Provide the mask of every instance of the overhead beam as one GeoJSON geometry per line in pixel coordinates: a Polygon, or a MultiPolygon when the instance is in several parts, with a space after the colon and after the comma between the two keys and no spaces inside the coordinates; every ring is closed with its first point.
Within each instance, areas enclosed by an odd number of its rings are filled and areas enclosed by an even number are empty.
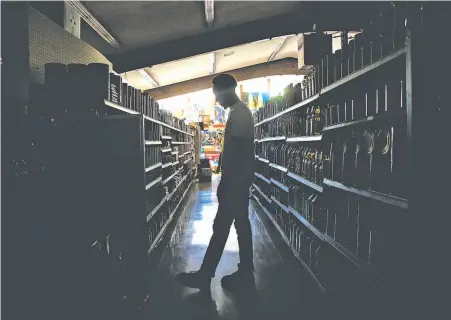
{"type": "MultiPolygon", "coordinates": [[[[293,58],[288,58],[279,60],[233,70],[226,72],[234,76],[237,81],[241,81],[268,76],[281,75],[299,75],[306,74],[299,70],[298,67],[297,59],[293,58]]],[[[211,81],[215,75],[210,75],[203,77],[194,79],[170,85],[160,87],[155,89],[146,90],[154,99],[158,100],[180,95],[205,89],[211,88],[211,81]]]]}
{"type": "Polygon", "coordinates": [[[113,63],[115,70],[120,73],[193,56],[222,49],[244,44],[264,39],[293,34],[312,31],[314,24],[320,25],[325,30],[357,30],[363,27],[368,20],[368,13],[379,12],[374,9],[376,5],[381,6],[382,2],[331,2],[300,2],[300,10],[293,10],[289,13],[225,28],[217,29],[178,39],[163,42],[146,47],[108,56],[109,60],[113,63]]]}
{"type": "Polygon", "coordinates": [[[213,28],[214,24],[214,0],[204,0],[205,19],[205,21],[208,29],[209,28],[213,28]]]}
{"type": "Polygon", "coordinates": [[[284,45],[288,38],[288,36],[284,36],[275,48],[271,54],[268,59],[268,61],[272,61],[276,56],[283,46],[284,45]]]}

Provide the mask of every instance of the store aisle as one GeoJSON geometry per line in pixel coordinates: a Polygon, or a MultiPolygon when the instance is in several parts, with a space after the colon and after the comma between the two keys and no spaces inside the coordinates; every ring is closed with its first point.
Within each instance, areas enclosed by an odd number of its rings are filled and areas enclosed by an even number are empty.
{"type": "Polygon", "coordinates": [[[260,319],[272,319],[283,313],[285,319],[300,319],[302,314],[300,306],[315,294],[316,290],[312,285],[304,270],[292,257],[276,235],[270,236],[271,228],[263,223],[264,217],[257,213],[257,205],[252,202],[249,208],[253,233],[256,288],[254,292],[244,292],[240,298],[222,289],[220,278],[236,270],[238,259],[238,244],[235,230],[233,226],[223,255],[212,283],[212,303],[207,301],[196,294],[197,290],[182,287],[174,277],[180,272],[197,270],[200,266],[212,232],[212,226],[217,208],[216,189],[220,176],[214,176],[212,183],[199,183],[194,186],[177,223],[173,234],[152,274],[151,304],[149,310],[149,319],[248,319],[252,317],[260,319]]]}

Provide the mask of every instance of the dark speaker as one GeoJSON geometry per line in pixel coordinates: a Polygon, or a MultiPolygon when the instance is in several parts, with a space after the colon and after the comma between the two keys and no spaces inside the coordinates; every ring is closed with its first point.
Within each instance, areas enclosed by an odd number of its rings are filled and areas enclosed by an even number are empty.
{"type": "Polygon", "coordinates": [[[204,123],[203,122],[199,122],[199,124],[200,130],[204,130],[204,123]]]}

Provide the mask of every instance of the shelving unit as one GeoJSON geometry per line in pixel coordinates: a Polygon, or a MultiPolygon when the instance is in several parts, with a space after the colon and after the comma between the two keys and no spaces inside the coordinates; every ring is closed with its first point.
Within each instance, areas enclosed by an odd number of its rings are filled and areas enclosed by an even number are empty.
{"type": "MultiPolygon", "coordinates": [[[[126,108],[118,104],[112,102],[108,100],[104,100],[105,105],[119,111],[134,115],[141,114],[140,112],[126,108]]],[[[176,132],[179,132],[190,136],[194,136],[194,134],[187,132],[184,131],[169,125],[163,122],[144,115],[144,119],[151,122],[158,124],[162,126],[170,129],[176,132]]]]}
{"type": "MultiPolygon", "coordinates": [[[[149,148],[159,148],[161,155],[157,157],[162,160],[154,164],[150,165],[145,169],[145,173],[151,175],[152,179],[146,186],[146,191],[150,192],[147,196],[148,203],[154,203],[146,213],[146,218],[149,242],[147,252],[149,255],[158,244],[170,223],[178,207],[183,200],[192,184],[195,169],[191,160],[193,160],[193,140],[194,134],[176,128],[163,122],[141,114],[140,112],[126,108],[105,99],[105,104],[109,107],[127,114],[143,116],[143,127],[150,126],[149,130],[157,130],[156,135],[162,140],[145,141],[144,145],[149,148]],[[187,173],[176,183],[177,177],[183,172],[187,173]],[[164,128],[166,128],[166,134],[162,134],[164,128]],[[171,132],[175,135],[168,135],[167,132],[171,132]],[[183,156],[186,160],[181,162],[183,156]],[[173,203],[177,203],[174,208],[173,203]],[[183,194],[179,191],[184,190],[183,194]],[[179,169],[180,162],[182,166],[179,169]]],[[[153,153],[154,157],[158,154],[153,153]]]]}
{"type": "MultiPolygon", "coordinates": [[[[256,167],[254,187],[254,197],[273,223],[285,241],[322,291],[330,287],[351,290],[352,282],[365,286],[379,286],[390,271],[387,260],[395,254],[388,241],[396,241],[397,237],[391,235],[403,229],[399,219],[408,207],[408,200],[402,197],[405,176],[401,174],[406,160],[403,142],[406,136],[406,119],[405,86],[407,74],[406,69],[406,48],[399,48],[372,62],[360,61],[365,65],[341,76],[346,60],[340,60],[340,69],[324,70],[317,66],[303,85],[303,94],[308,91],[309,97],[280,112],[280,104],[271,105],[268,111],[258,111],[255,132],[256,167]],[[345,277],[350,277],[349,283],[343,283],[334,268],[341,271],[345,277]],[[321,127],[313,121],[320,121],[321,127]],[[312,94],[313,86],[316,92],[312,94]]],[[[350,54],[349,59],[358,59],[350,54]]]]}

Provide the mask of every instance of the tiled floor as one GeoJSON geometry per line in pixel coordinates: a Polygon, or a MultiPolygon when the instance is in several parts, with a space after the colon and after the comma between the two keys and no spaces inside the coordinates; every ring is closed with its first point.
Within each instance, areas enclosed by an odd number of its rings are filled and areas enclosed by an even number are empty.
{"type": "Polygon", "coordinates": [[[256,288],[255,293],[247,292],[239,297],[223,290],[220,284],[221,277],[235,271],[238,260],[238,244],[235,230],[233,226],[223,255],[212,283],[212,302],[196,294],[197,290],[182,287],[174,278],[178,272],[198,270],[200,266],[212,232],[212,224],[217,210],[216,187],[219,180],[219,176],[214,176],[212,183],[202,183],[195,185],[175,227],[174,233],[166,246],[153,274],[149,318],[162,320],[167,319],[272,319],[283,315],[283,319],[301,319],[301,305],[306,303],[317,291],[312,285],[304,270],[286,250],[277,234],[272,234],[273,228],[264,225],[262,213],[257,214],[257,204],[252,202],[249,208],[253,233],[256,288]]]}

